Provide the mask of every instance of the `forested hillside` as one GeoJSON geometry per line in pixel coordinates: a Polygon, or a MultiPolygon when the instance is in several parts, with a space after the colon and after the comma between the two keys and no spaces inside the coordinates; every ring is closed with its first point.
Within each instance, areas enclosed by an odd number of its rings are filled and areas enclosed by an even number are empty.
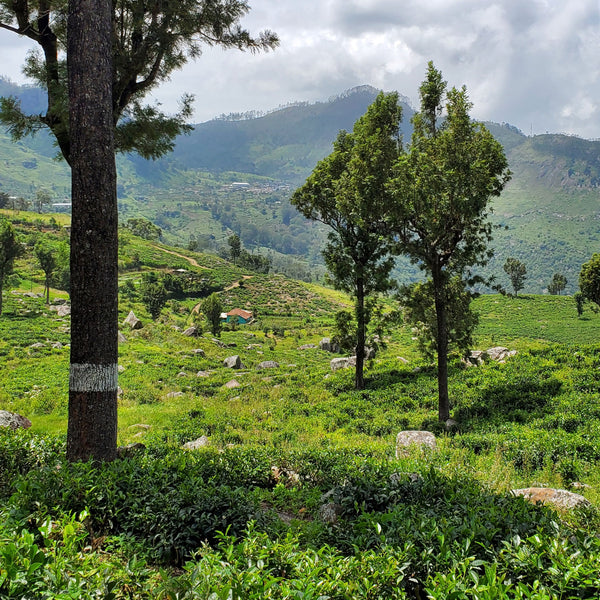
{"type": "MultiPolygon", "coordinates": [[[[320,252],[326,233],[324,229],[302,218],[289,203],[289,196],[311,171],[317,161],[330,152],[332,142],[340,129],[350,129],[374,98],[378,90],[363,85],[325,102],[292,104],[266,114],[228,115],[196,126],[190,135],[179,138],[174,152],[157,163],[132,156],[119,156],[119,208],[122,221],[143,216],[162,228],[164,241],[218,251],[233,232],[239,235],[246,249],[269,254],[276,268],[306,280],[323,271],[320,252]]],[[[567,292],[574,292],[580,266],[598,247],[598,190],[600,167],[600,142],[556,134],[528,136],[508,124],[487,124],[503,144],[514,176],[501,197],[495,201],[494,222],[501,227],[495,232],[494,255],[487,272],[496,276],[500,284],[509,285],[501,267],[508,256],[516,257],[527,265],[526,292],[543,293],[555,271],[567,276],[567,292]]],[[[54,159],[56,150],[45,133],[14,143],[5,131],[0,134],[0,191],[32,201],[39,190],[47,191],[55,203],[69,198],[69,175],[67,165],[54,159]]],[[[28,110],[39,110],[41,97],[38,89],[18,87],[0,78],[0,94],[17,94],[28,110]]],[[[409,142],[412,109],[404,102],[403,140],[409,142]]],[[[403,263],[397,272],[403,282],[417,276],[415,268],[403,263]]]]}

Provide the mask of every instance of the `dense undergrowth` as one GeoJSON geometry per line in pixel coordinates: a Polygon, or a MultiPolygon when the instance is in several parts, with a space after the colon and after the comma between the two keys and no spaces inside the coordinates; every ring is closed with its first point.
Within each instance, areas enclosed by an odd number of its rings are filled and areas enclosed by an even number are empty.
{"type": "MultiPolygon", "coordinates": [[[[20,289],[5,294],[5,311],[0,320],[0,350],[5,368],[0,375],[0,408],[22,413],[34,422],[29,431],[0,430],[0,598],[63,599],[321,599],[556,599],[600,597],[600,375],[600,316],[589,313],[578,319],[572,298],[483,296],[476,302],[483,315],[476,339],[479,349],[501,344],[519,352],[503,364],[489,362],[474,368],[453,360],[449,377],[455,426],[448,430],[437,422],[435,369],[418,357],[409,327],[390,331],[387,347],[366,365],[366,390],[354,391],[352,371],[329,369],[332,355],[317,348],[299,349],[331,333],[331,313],[348,301],[335,293],[277,278],[277,285],[231,266],[221,271],[218,259],[189,254],[210,276],[230,304],[256,308],[259,319],[253,325],[228,328],[216,342],[208,331],[189,339],[181,331],[193,323],[203,328],[193,297],[169,303],[155,322],[134,294],[121,297],[121,318],[133,309],[145,324],[140,331],[123,330],[127,341],[120,343],[119,443],[143,442],[146,448],[107,465],[69,464],[64,459],[67,401],[69,320],[46,307],[40,297],[39,275],[23,262],[16,273],[20,289]],[[564,513],[514,497],[510,490],[531,485],[574,489],[587,498],[591,506],[564,513]],[[395,457],[394,437],[401,429],[427,429],[437,435],[438,451],[395,457]],[[246,367],[236,372],[223,367],[223,358],[238,353],[246,367]],[[181,445],[206,435],[208,447],[186,452],[181,445]],[[260,369],[265,360],[277,360],[278,368],[260,369]],[[286,296],[295,296],[294,310],[286,310],[286,296]]],[[[123,278],[136,280],[144,270],[194,269],[179,249],[175,255],[130,236],[123,247],[123,278]],[[140,260],[139,272],[127,265],[140,260]]]]}

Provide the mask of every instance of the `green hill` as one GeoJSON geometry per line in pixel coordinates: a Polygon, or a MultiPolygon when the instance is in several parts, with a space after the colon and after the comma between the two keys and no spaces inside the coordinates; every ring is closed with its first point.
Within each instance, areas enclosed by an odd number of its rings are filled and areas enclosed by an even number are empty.
{"type": "MultiPolygon", "coordinates": [[[[326,102],[294,104],[266,114],[231,115],[196,125],[191,135],[179,137],[174,153],[154,163],[132,156],[119,156],[119,211],[122,220],[143,216],[161,227],[166,242],[218,252],[232,232],[238,233],[247,250],[270,254],[276,269],[306,279],[324,271],[320,254],[326,234],[324,227],[306,221],[288,204],[291,193],[311,171],[317,161],[327,155],[340,128],[349,130],[375,97],[377,90],[363,85],[326,102]]],[[[501,197],[495,201],[494,223],[501,226],[495,234],[495,255],[486,270],[507,287],[508,281],[501,268],[506,258],[512,255],[525,263],[528,271],[524,292],[543,293],[554,272],[561,272],[568,278],[567,293],[576,291],[579,268],[598,247],[598,187],[600,180],[600,143],[555,133],[530,137],[508,124],[487,123],[490,129],[505,148],[514,177],[501,197]]],[[[45,133],[13,144],[6,132],[0,132],[0,190],[32,200],[38,189],[46,189],[59,203],[69,196],[69,173],[66,165],[53,159],[57,151],[45,133]]],[[[0,94],[17,94],[31,110],[40,104],[39,90],[18,87],[0,78],[0,94]]],[[[403,282],[418,276],[414,267],[402,262],[397,274],[403,282]]],[[[403,139],[409,140],[412,109],[404,102],[403,139]]]]}

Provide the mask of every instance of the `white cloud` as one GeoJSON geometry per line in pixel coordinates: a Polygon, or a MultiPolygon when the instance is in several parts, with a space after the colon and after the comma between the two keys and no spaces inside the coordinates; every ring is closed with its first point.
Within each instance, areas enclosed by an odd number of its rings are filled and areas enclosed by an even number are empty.
{"type": "MultiPolygon", "coordinates": [[[[585,137],[600,137],[600,117],[595,98],[600,97],[600,3],[596,0],[437,0],[279,0],[250,0],[251,11],[242,23],[253,32],[268,28],[280,34],[281,46],[273,52],[255,55],[209,48],[197,62],[188,64],[155,94],[167,109],[176,109],[176,99],[188,91],[197,96],[195,120],[202,121],[224,112],[271,108],[295,100],[322,100],[356,85],[369,84],[387,90],[396,90],[416,101],[419,83],[424,77],[427,61],[432,59],[452,86],[467,85],[477,118],[510,122],[528,132],[571,131],[585,137]]],[[[16,36],[0,31],[0,70],[16,79],[25,52],[7,47],[16,36]]]]}

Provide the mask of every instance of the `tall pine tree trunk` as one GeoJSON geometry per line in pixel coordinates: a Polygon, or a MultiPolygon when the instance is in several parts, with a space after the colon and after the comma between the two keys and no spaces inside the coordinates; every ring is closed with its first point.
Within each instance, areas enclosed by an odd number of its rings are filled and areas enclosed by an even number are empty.
{"type": "Polygon", "coordinates": [[[365,300],[364,283],[361,277],[357,278],[356,297],[356,303],[357,339],[356,348],[355,389],[360,390],[364,389],[364,362],[365,348],[366,330],[365,307],[365,300]]]}
{"type": "Polygon", "coordinates": [[[67,30],[67,54],[68,58],[72,186],[71,281],[71,352],[67,454],[68,460],[112,460],[116,453],[117,415],[118,307],[117,255],[118,247],[116,185],[112,99],[111,3],[104,0],[70,0],[67,30]]]}
{"type": "Polygon", "coordinates": [[[434,290],[434,297],[437,326],[437,338],[436,342],[437,350],[438,405],[438,417],[440,421],[444,422],[448,420],[450,415],[448,384],[448,339],[447,312],[445,298],[445,279],[442,270],[438,266],[432,275],[434,290]]]}

